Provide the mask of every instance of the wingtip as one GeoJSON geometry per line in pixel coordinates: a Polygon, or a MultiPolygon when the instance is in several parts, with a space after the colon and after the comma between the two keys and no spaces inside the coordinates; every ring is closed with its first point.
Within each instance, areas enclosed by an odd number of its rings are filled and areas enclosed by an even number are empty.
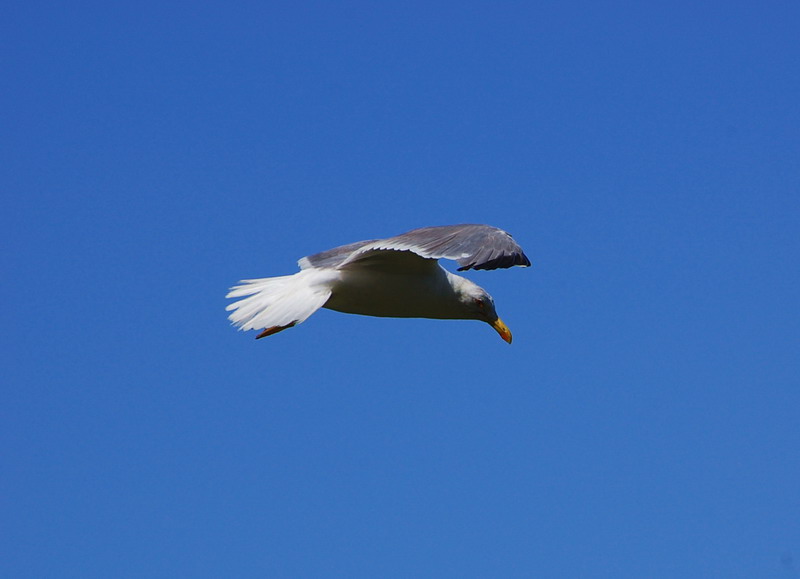
{"type": "Polygon", "coordinates": [[[520,267],[529,267],[531,263],[527,256],[523,252],[512,256],[503,256],[481,263],[477,263],[473,261],[458,268],[457,271],[463,271],[472,269],[476,270],[486,270],[505,269],[517,266],[520,267]]]}

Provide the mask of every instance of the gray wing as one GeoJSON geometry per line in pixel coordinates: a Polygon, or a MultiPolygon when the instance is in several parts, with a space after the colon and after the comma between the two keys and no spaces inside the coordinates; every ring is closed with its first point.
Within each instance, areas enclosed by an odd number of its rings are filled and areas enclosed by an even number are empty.
{"type": "Polygon", "coordinates": [[[310,267],[329,268],[334,268],[346,261],[355,251],[367,245],[375,242],[379,240],[365,240],[337,247],[315,254],[301,258],[298,263],[301,269],[306,269],[310,267]]]}
{"type": "Polygon", "coordinates": [[[471,269],[486,270],[516,266],[530,266],[530,261],[521,248],[508,233],[500,229],[486,225],[465,224],[461,225],[430,227],[416,229],[395,237],[367,242],[361,242],[332,251],[348,249],[352,253],[338,265],[343,265],[385,251],[409,251],[427,259],[454,259],[459,265],[458,271],[471,269]]]}

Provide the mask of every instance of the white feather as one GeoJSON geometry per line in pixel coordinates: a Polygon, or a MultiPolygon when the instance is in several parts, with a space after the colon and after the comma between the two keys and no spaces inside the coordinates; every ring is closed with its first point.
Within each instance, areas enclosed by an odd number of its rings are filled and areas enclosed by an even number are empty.
{"type": "Polygon", "coordinates": [[[229,320],[242,330],[260,329],[301,323],[326,303],[331,294],[333,285],[338,278],[338,272],[330,269],[307,269],[290,276],[245,280],[240,285],[233,287],[226,297],[230,298],[245,297],[227,306],[225,310],[233,312],[229,315],[229,320]]]}

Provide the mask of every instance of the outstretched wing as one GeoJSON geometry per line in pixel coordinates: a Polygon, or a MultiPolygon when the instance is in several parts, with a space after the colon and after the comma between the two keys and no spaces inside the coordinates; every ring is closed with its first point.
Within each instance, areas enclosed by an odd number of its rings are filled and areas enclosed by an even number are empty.
{"type": "Polygon", "coordinates": [[[530,266],[530,261],[521,248],[508,233],[500,229],[486,225],[465,224],[461,225],[430,227],[416,229],[395,237],[367,242],[351,243],[350,255],[341,262],[338,267],[373,256],[377,253],[387,251],[408,251],[427,259],[454,259],[459,265],[458,271],[471,269],[486,270],[516,266],[530,266]]]}

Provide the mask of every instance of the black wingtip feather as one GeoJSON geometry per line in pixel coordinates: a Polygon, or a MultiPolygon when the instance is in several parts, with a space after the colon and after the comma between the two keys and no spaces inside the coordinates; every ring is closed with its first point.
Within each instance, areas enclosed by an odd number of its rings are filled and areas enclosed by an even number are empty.
{"type": "Polygon", "coordinates": [[[516,253],[511,255],[502,255],[496,258],[485,261],[478,259],[472,259],[467,263],[458,268],[457,271],[463,271],[471,269],[478,270],[489,270],[509,268],[514,266],[527,267],[531,265],[529,258],[523,253],[516,253]]]}

